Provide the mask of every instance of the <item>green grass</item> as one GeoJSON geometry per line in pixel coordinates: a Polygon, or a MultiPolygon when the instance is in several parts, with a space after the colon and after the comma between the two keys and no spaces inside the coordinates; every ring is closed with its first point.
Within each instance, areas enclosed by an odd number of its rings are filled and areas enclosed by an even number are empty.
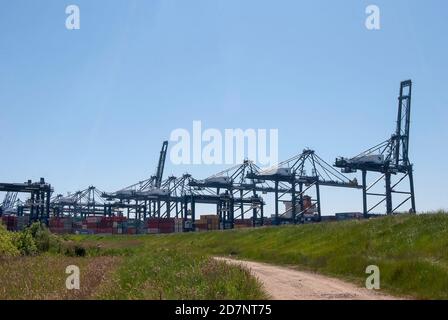
{"type": "Polygon", "coordinates": [[[96,298],[101,299],[205,299],[263,299],[267,297],[254,277],[246,270],[238,266],[231,266],[223,262],[217,262],[199,248],[177,247],[175,243],[166,242],[165,245],[154,245],[153,240],[165,238],[161,236],[74,236],[70,239],[84,246],[91,257],[108,255],[121,256],[122,262],[119,267],[97,293],[96,298]]]}
{"type": "Polygon", "coordinates": [[[0,298],[33,298],[130,299],[262,299],[266,297],[259,284],[245,269],[212,259],[213,256],[227,256],[300,268],[338,277],[363,286],[366,278],[365,270],[368,265],[378,265],[381,273],[381,289],[388,293],[425,299],[448,299],[448,214],[441,213],[428,215],[401,215],[361,221],[356,221],[209,232],[162,235],[112,236],[70,236],[65,239],[71,246],[85,248],[86,257],[65,256],[62,252],[29,257],[0,257],[0,279],[1,287],[0,298]],[[64,291],[65,267],[69,264],[78,264],[88,284],[82,293],[74,294],[64,291]]]}
{"type": "Polygon", "coordinates": [[[196,299],[263,299],[267,297],[254,277],[246,270],[238,266],[231,266],[223,262],[219,262],[204,254],[199,250],[187,250],[174,247],[153,247],[150,236],[67,236],[60,240],[61,250],[50,250],[45,253],[21,256],[16,252],[0,255],[0,299],[196,299]],[[66,275],[65,270],[68,265],[79,266],[81,275],[80,290],[67,290],[65,284],[66,275]],[[82,257],[75,254],[82,249],[82,257]]]}
{"type": "MultiPolygon", "coordinates": [[[[175,283],[179,278],[169,278],[172,273],[183,271],[182,260],[187,258],[187,265],[192,265],[199,255],[209,256],[230,255],[240,258],[277,264],[294,266],[342,278],[363,286],[366,278],[365,270],[368,265],[378,265],[381,273],[381,288],[390,293],[425,299],[448,299],[448,214],[432,214],[413,216],[407,215],[393,216],[362,221],[353,221],[295,226],[289,226],[201,233],[177,234],[139,237],[146,249],[151,252],[142,257],[131,260],[124,270],[135,264],[137,269],[139,264],[146,265],[150,261],[158,261],[157,265],[170,267],[160,271],[160,278],[168,277],[165,287],[163,279],[156,280],[163,287],[170,288],[170,282],[175,283]],[[145,263],[138,259],[149,259],[145,263]]],[[[183,293],[167,290],[162,297],[185,297],[183,293]]],[[[105,241],[115,242],[120,240],[116,238],[105,241]]],[[[126,278],[126,271],[122,271],[122,278],[126,278]]],[[[153,297],[154,293],[150,290],[149,297],[153,297]]],[[[208,296],[201,293],[196,297],[208,296]]],[[[129,296],[117,296],[125,298],[134,296],[129,296]]]]}
{"type": "Polygon", "coordinates": [[[160,248],[154,248],[147,246],[136,251],[136,254],[126,259],[110,282],[103,289],[97,298],[104,299],[191,299],[197,300],[202,299],[262,299],[267,297],[262,291],[259,283],[244,269],[213,260],[196,252],[189,252],[181,250],[160,248]]]}

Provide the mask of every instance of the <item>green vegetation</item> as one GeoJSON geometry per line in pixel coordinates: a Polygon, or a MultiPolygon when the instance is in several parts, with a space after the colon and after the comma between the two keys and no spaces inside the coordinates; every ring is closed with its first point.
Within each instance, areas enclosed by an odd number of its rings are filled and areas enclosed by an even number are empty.
{"type": "Polygon", "coordinates": [[[0,257],[9,256],[16,256],[20,254],[19,250],[16,246],[14,242],[14,238],[13,233],[8,232],[4,226],[0,224],[0,257]]]}
{"type": "Polygon", "coordinates": [[[148,237],[147,241],[154,248],[174,248],[206,253],[210,255],[233,255],[234,257],[285,265],[295,266],[348,280],[363,286],[366,278],[365,270],[368,265],[378,265],[381,273],[381,288],[391,293],[426,299],[448,299],[448,214],[441,213],[428,215],[402,215],[359,221],[353,221],[296,226],[289,226],[215,232],[148,237]]]}
{"type": "Polygon", "coordinates": [[[119,259],[112,257],[91,257],[87,258],[75,257],[68,257],[61,255],[57,255],[41,254],[43,255],[14,257],[0,257],[0,299],[34,299],[38,300],[47,299],[89,299],[93,298],[100,287],[104,279],[110,275],[110,271],[119,263],[119,259]],[[75,265],[79,267],[81,271],[80,278],[81,285],[80,290],[67,290],[65,285],[67,275],[65,271],[68,265],[75,265]]]}
{"type": "MultiPolygon", "coordinates": [[[[42,240],[36,245],[36,249],[48,248],[45,254],[34,257],[17,257],[18,252],[25,252],[11,245],[18,242],[3,230],[0,234],[2,239],[0,252],[8,252],[9,257],[0,259],[0,275],[6,269],[18,278],[22,273],[31,270],[46,270],[49,277],[69,261],[84,267],[87,273],[106,263],[110,272],[99,281],[93,281],[89,290],[74,298],[125,299],[257,299],[266,298],[259,285],[246,270],[214,260],[212,256],[226,256],[294,267],[315,271],[347,280],[363,286],[366,278],[365,270],[368,265],[378,265],[381,272],[381,288],[389,293],[426,299],[448,299],[448,215],[444,213],[426,215],[401,215],[368,220],[318,224],[196,233],[137,236],[72,236],[47,243],[46,237],[36,237],[42,240]],[[24,270],[18,267],[22,262],[31,265],[24,270]]],[[[24,288],[39,288],[39,283],[27,282],[26,277],[22,280],[24,288]]],[[[57,297],[73,298],[65,292],[57,297]]],[[[1,283],[8,283],[8,278],[0,278],[1,283]]],[[[0,291],[0,298],[9,296],[0,291]]],[[[59,292],[49,287],[47,292],[59,292]]],[[[65,278],[63,271],[58,276],[65,278]]],[[[41,297],[36,293],[32,297],[41,297]]]]}
{"type": "Polygon", "coordinates": [[[38,224],[34,224],[23,232],[11,233],[1,228],[1,239],[5,239],[0,256],[0,299],[262,299],[266,297],[257,281],[243,268],[216,261],[198,251],[169,248],[156,248],[151,245],[150,236],[137,237],[129,236],[94,236],[86,237],[80,236],[62,237],[50,234],[46,228],[38,224]],[[65,286],[66,272],[67,265],[77,265],[81,271],[81,290],[67,290],[65,286]]]}
{"type": "Polygon", "coordinates": [[[250,274],[247,270],[211,259],[196,252],[189,252],[181,250],[161,248],[151,248],[146,246],[136,251],[136,254],[126,259],[108,284],[97,297],[104,299],[237,299],[261,299],[266,298],[259,284],[250,274]]]}

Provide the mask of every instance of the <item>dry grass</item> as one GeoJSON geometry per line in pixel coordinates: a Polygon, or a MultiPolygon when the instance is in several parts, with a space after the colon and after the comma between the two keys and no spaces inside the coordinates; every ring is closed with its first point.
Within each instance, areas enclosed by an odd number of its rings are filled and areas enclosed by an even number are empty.
{"type": "Polygon", "coordinates": [[[26,299],[49,300],[72,299],[88,299],[93,298],[94,294],[110,274],[110,272],[118,263],[120,259],[116,257],[92,257],[86,258],[43,255],[45,256],[27,257],[16,257],[0,258],[0,299],[19,300],[26,299]],[[80,290],[67,290],[65,282],[68,275],[65,272],[67,265],[75,265],[79,267],[81,273],[80,286],[80,290]]]}

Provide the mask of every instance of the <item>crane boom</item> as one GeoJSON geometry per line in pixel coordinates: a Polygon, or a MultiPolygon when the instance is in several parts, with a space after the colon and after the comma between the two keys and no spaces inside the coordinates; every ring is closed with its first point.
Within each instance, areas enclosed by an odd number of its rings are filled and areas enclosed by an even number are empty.
{"type": "Polygon", "coordinates": [[[155,188],[160,188],[161,186],[166,157],[168,145],[168,141],[164,141],[160,153],[159,161],[158,163],[157,170],[155,178],[155,188]]]}

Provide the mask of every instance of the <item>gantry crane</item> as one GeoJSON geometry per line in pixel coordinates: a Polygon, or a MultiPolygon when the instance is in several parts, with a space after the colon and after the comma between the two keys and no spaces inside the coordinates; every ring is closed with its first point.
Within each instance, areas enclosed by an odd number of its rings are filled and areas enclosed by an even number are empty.
{"type": "Polygon", "coordinates": [[[0,217],[3,213],[7,213],[14,209],[16,206],[18,198],[18,193],[16,192],[12,192],[8,191],[6,194],[2,203],[0,206],[0,217]]]}
{"type": "Polygon", "coordinates": [[[406,203],[410,202],[410,207],[409,212],[414,213],[416,212],[413,176],[413,166],[409,159],[409,146],[412,84],[411,80],[401,82],[398,100],[398,110],[396,126],[396,130],[389,139],[371,148],[352,158],[336,158],[335,167],[341,168],[342,172],[355,172],[359,169],[362,174],[363,196],[363,214],[367,218],[372,211],[382,203],[386,201],[386,214],[393,214],[406,203]],[[379,183],[384,178],[385,184],[385,189],[384,193],[376,193],[371,191],[373,187],[379,183]],[[380,177],[374,181],[371,185],[367,185],[367,172],[380,173],[380,177]],[[394,207],[393,204],[393,194],[404,196],[404,200],[394,207]],[[375,202],[373,206],[368,207],[368,197],[380,197],[379,201],[375,202]],[[398,187],[403,185],[403,181],[408,177],[409,188],[404,190],[398,190],[398,187]],[[396,181],[392,183],[392,177],[395,177],[396,181]]]}
{"type": "Polygon", "coordinates": [[[166,196],[169,192],[163,181],[163,175],[168,145],[168,141],[164,141],[160,153],[155,175],[153,175],[149,178],[112,193],[103,192],[101,196],[109,201],[118,200],[118,202],[106,204],[107,208],[106,210],[111,214],[112,208],[122,208],[127,209],[127,215],[130,216],[130,210],[135,210],[135,217],[141,216],[141,213],[145,218],[147,213],[156,212],[160,215],[161,207],[161,201],[157,201],[160,196],[166,196]],[[131,205],[131,201],[136,202],[131,205]]]}
{"type": "Polygon", "coordinates": [[[48,219],[50,215],[50,199],[53,189],[50,184],[46,183],[44,178],[41,178],[39,182],[33,182],[30,180],[24,183],[0,183],[0,192],[25,193],[29,193],[31,198],[26,201],[25,208],[29,209],[30,221],[31,222],[39,221],[43,223],[48,224],[48,219]]]}
{"type": "Polygon", "coordinates": [[[261,181],[272,181],[275,187],[263,190],[266,192],[273,192],[275,198],[274,219],[273,224],[279,225],[283,222],[292,223],[304,223],[305,219],[305,213],[310,212],[315,212],[317,216],[314,221],[321,222],[321,205],[320,186],[351,188],[357,189],[361,188],[356,179],[352,179],[339,172],[317,155],[314,150],[305,149],[302,153],[280,163],[276,166],[266,170],[248,174],[247,177],[261,181]],[[281,214],[279,210],[279,203],[285,195],[291,195],[291,206],[287,211],[281,214]],[[305,194],[312,191],[316,196],[310,197],[305,194]],[[305,197],[308,197],[308,203],[305,203],[305,197]]]}
{"type": "Polygon", "coordinates": [[[103,192],[94,186],[90,186],[83,190],[63,196],[62,194],[58,194],[52,199],[51,204],[52,209],[55,216],[61,217],[65,215],[77,217],[78,216],[82,217],[100,215],[105,214],[105,204],[101,196],[103,192]]]}

